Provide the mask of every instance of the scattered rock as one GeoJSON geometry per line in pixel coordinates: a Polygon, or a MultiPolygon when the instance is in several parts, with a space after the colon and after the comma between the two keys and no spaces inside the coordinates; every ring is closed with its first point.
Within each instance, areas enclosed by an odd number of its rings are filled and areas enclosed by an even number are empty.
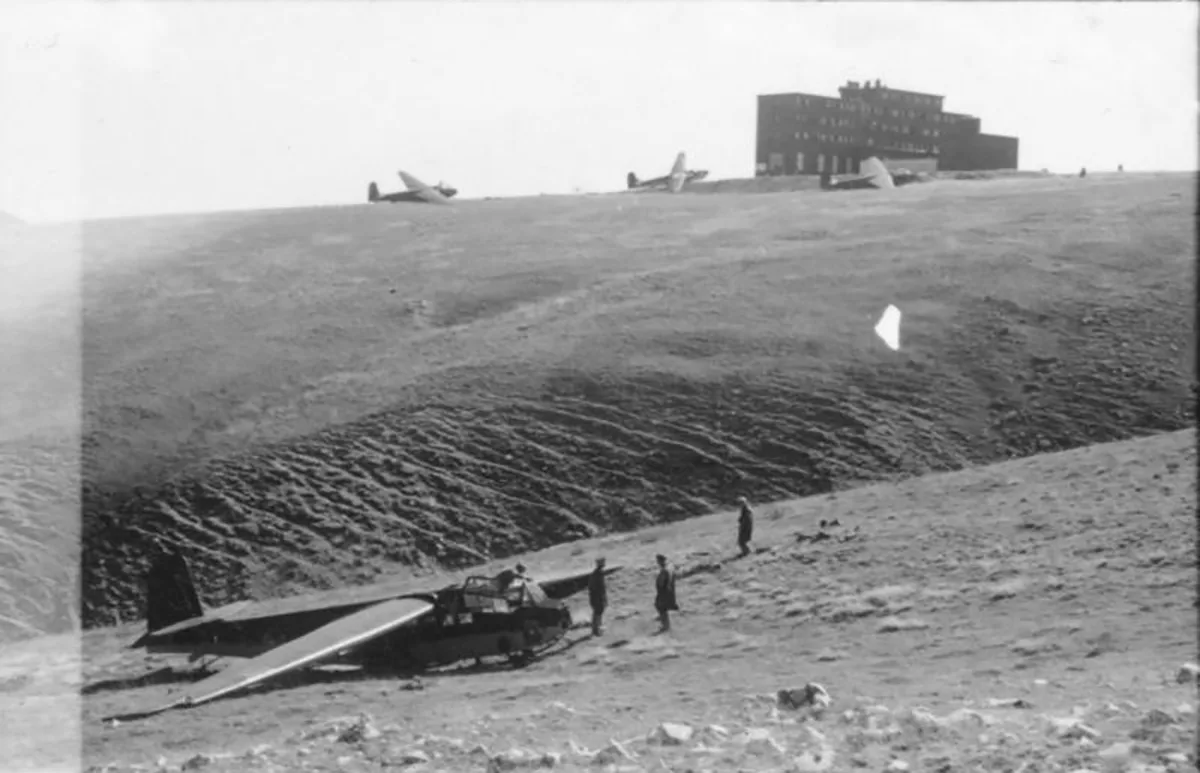
{"type": "Polygon", "coordinates": [[[203,754],[197,754],[184,762],[181,766],[182,771],[198,770],[211,764],[214,760],[211,756],[203,754]]]}
{"type": "Polygon", "coordinates": [[[337,740],[343,743],[359,743],[381,737],[381,732],[375,725],[372,717],[365,713],[359,715],[352,724],[348,725],[338,733],[337,740]]]}
{"type": "Polygon", "coordinates": [[[435,735],[421,735],[416,738],[414,743],[420,745],[426,750],[435,754],[440,753],[465,753],[468,749],[466,742],[460,739],[435,735]]]}
{"type": "Polygon", "coordinates": [[[608,745],[591,756],[594,764],[603,765],[615,765],[636,760],[637,756],[625,748],[624,745],[612,739],[608,745]]]}
{"type": "Polygon", "coordinates": [[[903,709],[894,716],[901,727],[908,727],[922,735],[929,734],[934,734],[948,726],[945,722],[928,710],[920,707],[903,709]]]}
{"type": "Polygon", "coordinates": [[[822,649],[816,656],[816,661],[821,662],[832,662],[842,659],[843,655],[839,651],[828,649],[822,649]]]}
{"type": "Polygon", "coordinates": [[[1021,698],[1004,698],[1002,699],[988,699],[988,706],[994,708],[1005,708],[1028,709],[1033,708],[1032,704],[1021,698]]]}
{"type": "Polygon", "coordinates": [[[521,749],[513,749],[493,755],[488,762],[487,773],[504,773],[508,771],[525,770],[544,768],[554,768],[561,760],[559,755],[551,753],[543,754],[521,749]]]}
{"type": "Polygon", "coordinates": [[[260,744],[245,752],[242,756],[243,759],[254,759],[265,756],[271,753],[274,748],[269,744],[260,744]]]}
{"type": "Polygon", "coordinates": [[[980,727],[989,726],[994,723],[994,719],[977,711],[965,708],[960,708],[940,720],[940,724],[953,726],[968,725],[980,727]]]}
{"type": "Polygon", "coordinates": [[[431,759],[429,755],[422,751],[413,749],[408,749],[400,752],[389,762],[398,765],[402,767],[429,763],[431,759]]]}
{"type": "Polygon", "coordinates": [[[913,630],[924,630],[930,627],[928,623],[922,620],[911,618],[904,618],[895,616],[891,616],[881,620],[877,630],[881,633],[886,633],[913,630]]]}
{"type": "Polygon", "coordinates": [[[1183,664],[1177,673],[1176,678],[1177,683],[1186,684],[1200,685],[1200,666],[1195,663],[1190,662],[1183,664]]]}
{"type": "Polygon", "coordinates": [[[823,686],[811,682],[798,689],[780,689],[776,696],[776,702],[779,707],[792,710],[809,707],[821,709],[827,708],[832,702],[831,698],[823,686]]]}
{"type": "Polygon", "coordinates": [[[682,723],[664,722],[648,734],[647,741],[651,743],[663,745],[681,745],[690,741],[694,734],[694,729],[690,726],[682,723]]]}
{"type": "Polygon", "coordinates": [[[1176,724],[1177,720],[1167,712],[1157,709],[1152,709],[1143,717],[1142,722],[1143,726],[1159,727],[1169,725],[1176,724]]]}
{"type": "Polygon", "coordinates": [[[786,753],[786,748],[773,738],[769,730],[765,728],[757,728],[753,727],[747,729],[734,738],[735,742],[744,747],[748,753],[758,755],[775,754],[780,755],[786,753]]]}
{"type": "Polygon", "coordinates": [[[899,759],[892,759],[887,765],[886,770],[890,773],[906,773],[910,768],[908,763],[899,759]]]}
{"type": "Polygon", "coordinates": [[[1061,739],[1089,739],[1094,741],[1100,737],[1100,733],[1088,725],[1084,724],[1078,715],[1066,718],[1046,717],[1057,737],[1061,739]]]}

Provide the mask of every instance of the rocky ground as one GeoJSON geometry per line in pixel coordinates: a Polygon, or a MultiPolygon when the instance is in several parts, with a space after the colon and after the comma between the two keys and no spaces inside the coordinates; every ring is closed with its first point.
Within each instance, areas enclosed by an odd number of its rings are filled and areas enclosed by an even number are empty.
{"type": "Polygon", "coordinates": [[[1137,771],[1182,770],[1194,764],[1197,695],[1196,652],[1195,434],[1189,430],[760,507],[754,555],[735,559],[732,512],[559,546],[523,557],[533,572],[587,564],[597,553],[626,565],[612,580],[609,628],[599,640],[578,629],[554,653],[522,670],[471,667],[407,679],[315,674],[238,698],[117,725],[100,722],[105,716],[161,704],[173,688],[163,683],[117,689],[115,683],[173,663],[118,648],[137,634],[136,626],[88,633],[84,640],[83,746],[85,762],[99,770],[186,769],[487,771],[546,766],[561,770],[736,770],[1137,771]],[[657,637],[651,608],[654,553],[668,553],[680,566],[680,612],[669,634],[657,637]]]}

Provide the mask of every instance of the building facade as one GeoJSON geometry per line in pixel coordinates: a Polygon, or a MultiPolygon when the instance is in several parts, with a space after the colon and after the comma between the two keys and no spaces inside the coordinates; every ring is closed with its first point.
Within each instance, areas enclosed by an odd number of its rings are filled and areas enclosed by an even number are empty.
{"type": "Polygon", "coordinates": [[[1017,168],[1018,138],[981,134],[979,117],[943,111],[944,96],[889,88],[878,81],[861,84],[854,80],[839,88],[839,97],[799,93],[758,95],[756,175],[831,174],[857,174],[861,161],[873,155],[890,162],[910,161],[911,167],[927,168],[932,162],[939,171],[1017,168]]]}

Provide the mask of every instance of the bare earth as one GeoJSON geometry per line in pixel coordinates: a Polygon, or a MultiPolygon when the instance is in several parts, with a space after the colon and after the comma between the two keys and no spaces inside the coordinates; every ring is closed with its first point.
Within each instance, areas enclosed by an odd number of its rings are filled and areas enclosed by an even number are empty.
{"type": "MultiPolygon", "coordinates": [[[[398,678],[312,678],[255,694],[116,726],[102,725],[100,717],[161,704],[169,686],[97,690],[83,700],[83,759],[114,771],[183,763],[201,753],[211,757],[209,770],[374,770],[399,763],[413,749],[425,750],[432,762],[415,770],[486,770],[487,757],[512,748],[563,755],[558,770],[597,769],[570,742],[595,752],[613,739],[628,742],[630,770],[789,770],[819,729],[835,757],[832,770],[881,770],[891,758],[909,762],[914,770],[1109,770],[1100,753],[1127,742],[1128,761],[1185,769],[1166,755],[1190,753],[1195,737],[1196,683],[1176,684],[1176,670],[1196,655],[1195,433],[1183,431],[761,507],[755,536],[760,552],[746,559],[733,559],[734,514],[726,513],[552,548],[526,557],[530,569],[548,571],[603,555],[627,565],[611,584],[611,622],[601,640],[576,630],[562,651],[519,671],[454,672],[422,677],[423,691],[398,678]],[[652,555],[664,551],[680,565],[681,612],[670,635],[654,637],[652,555]],[[834,701],[822,717],[780,709],[758,696],[811,681],[823,685],[834,701]],[[723,725],[733,737],[659,748],[643,738],[663,721],[723,725]],[[381,735],[362,741],[335,738],[348,723],[324,723],[367,712],[381,735]],[[745,728],[765,728],[785,751],[737,741],[745,728]],[[822,519],[839,521],[826,541],[798,541],[797,535],[815,535],[822,519]],[[875,720],[842,714],[878,704],[889,710],[875,720]],[[1022,708],[991,707],[989,699],[1027,702],[1022,708]],[[949,720],[935,725],[919,708],[949,720]],[[1073,711],[1087,730],[1069,724],[1073,711]],[[460,748],[430,736],[461,740],[460,748]]],[[[55,675],[43,670],[2,695],[4,728],[22,728],[16,760],[67,760],[72,747],[48,742],[78,730],[26,712],[43,702],[55,675]]],[[[171,663],[117,648],[138,633],[134,625],[84,635],[84,682],[93,687],[171,663]]]]}

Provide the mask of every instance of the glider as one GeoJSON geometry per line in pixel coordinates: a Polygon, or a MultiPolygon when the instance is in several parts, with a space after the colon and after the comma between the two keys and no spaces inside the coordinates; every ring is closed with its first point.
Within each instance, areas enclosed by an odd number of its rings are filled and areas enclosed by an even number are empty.
{"type": "Polygon", "coordinates": [[[862,161],[860,167],[860,176],[851,178],[840,179],[835,177],[822,178],[822,187],[828,190],[844,190],[870,188],[890,189],[895,187],[893,179],[883,162],[873,156],[862,161]]]}
{"type": "Polygon", "coordinates": [[[680,192],[686,183],[704,179],[708,174],[707,170],[686,170],[686,156],[684,152],[680,152],[677,157],[670,173],[665,176],[642,181],[638,179],[635,173],[629,172],[627,176],[627,189],[632,190],[645,190],[664,189],[674,193],[680,192]]]}
{"type": "Polygon", "coordinates": [[[448,204],[451,197],[457,194],[457,189],[440,184],[436,186],[427,185],[405,171],[399,171],[399,175],[406,187],[405,191],[397,192],[381,195],[375,182],[370,183],[368,191],[368,199],[369,203],[392,202],[406,202],[448,204]]]}
{"type": "MultiPolygon", "coordinates": [[[[334,661],[396,666],[416,670],[491,656],[505,656],[516,666],[560,640],[571,626],[571,614],[562,599],[586,589],[592,570],[562,573],[535,582],[508,569],[492,577],[468,576],[464,582],[433,588],[410,590],[358,589],[333,601],[328,594],[253,602],[237,602],[206,612],[201,608],[185,559],[169,552],[155,560],[148,575],[147,632],[130,646],[154,653],[186,653],[194,660],[206,656],[246,658],[209,677],[188,686],[184,697],[152,710],[108,719],[133,719],[212,701],[308,666],[334,661]]],[[[621,569],[615,565],[604,569],[605,576],[621,569]]]]}

